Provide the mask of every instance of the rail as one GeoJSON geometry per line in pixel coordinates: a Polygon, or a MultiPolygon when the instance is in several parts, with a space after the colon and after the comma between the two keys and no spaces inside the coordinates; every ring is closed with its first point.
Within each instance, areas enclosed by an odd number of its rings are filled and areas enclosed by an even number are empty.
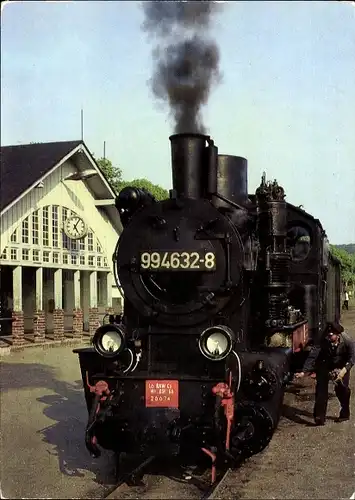
{"type": "Polygon", "coordinates": [[[156,460],[156,456],[151,456],[129,472],[121,475],[115,485],[106,490],[104,498],[113,500],[123,498],[127,499],[145,498],[149,498],[149,490],[154,488],[154,496],[159,489],[159,497],[167,499],[173,490],[175,498],[195,498],[199,500],[211,500],[216,498],[227,477],[231,472],[230,468],[223,469],[218,472],[215,482],[211,485],[210,478],[211,480],[210,470],[207,468],[202,477],[198,477],[191,474],[182,473],[182,469],[176,465],[175,474],[164,475],[164,467],[162,467],[161,474],[153,473],[149,470],[149,466],[153,465],[156,460]]]}

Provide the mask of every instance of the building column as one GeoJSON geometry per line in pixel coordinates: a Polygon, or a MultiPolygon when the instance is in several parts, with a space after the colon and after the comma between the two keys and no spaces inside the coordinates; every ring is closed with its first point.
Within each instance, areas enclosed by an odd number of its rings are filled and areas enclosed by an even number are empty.
{"type": "Polygon", "coordinates": [[[13,271],[13,305],[12,320],[13,318],[12,327],[12,337],[11,341],[13,345],[24,345],[24,316],[23,312],[22,289],[22,266],[16,266],[13,271]]]}
{"type": "Polygon", "coordinates": [[[74,298],[73,321],[73,337],[81,337],[83,333],[83,312],[81,308],[81,297],[80,274],[80,270],[74,271],[74,298]]]}
{"type": "Polygon", "coordinates": [[[36,270],[36,308],[34,316],[34,322],[33,326],[34,336],[34,341],[37,342],[44,341],[45,337],[46,322],[45,317],[45,313],[43,309],[43,268],[41,267],[36,270]]]}
{"type": "Polygon", "coordinates": [[[54,273],[54,305],[53,318],[54,340],[60,340],[64,338],[64,314],[63,305],[62,274],[62,269],[57,269],[54,273]]]}
{"type": "Polygon", "coordinates": [[[90,272],[89,291],[89,336],[93,336],[96,330],[100,326],[99,319],[97,299],[97,272],[95,271],[90,272]]]}
{"type": "Polygon", "coordinates": [[[111,272],[106,272],[106,291],[105,295],[106,313],[109,314],[114,314],[114,310],[112,304],[112,289],[113,277],[111,272]]]}

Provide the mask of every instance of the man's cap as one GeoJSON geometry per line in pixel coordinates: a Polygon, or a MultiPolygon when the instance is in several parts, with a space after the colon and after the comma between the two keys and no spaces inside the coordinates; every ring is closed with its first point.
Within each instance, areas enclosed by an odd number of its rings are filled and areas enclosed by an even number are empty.
{"type": "Polygon", "coordinates": [[[328,336],[332,334],[333,333],[338,334],[342,334],[340,333],[344,332],[344,328],[338,322],[334,321],[335,322],[328,322],[327,325],[326,331],[328,336]]]}

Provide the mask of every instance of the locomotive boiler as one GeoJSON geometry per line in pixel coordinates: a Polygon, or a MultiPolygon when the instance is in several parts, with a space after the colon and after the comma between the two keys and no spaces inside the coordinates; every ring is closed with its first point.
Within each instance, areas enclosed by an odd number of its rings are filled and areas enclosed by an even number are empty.
{"type": "Polygon", "coordinates": [[[123,316],[111,316],[109,323],[98,328],[93,339],[93,347],[75,349],[79,357],[89,417],[86,433],[86,445],[92,456],[99,456],[101,447],[118,452],[139,453],[143,455],[177,455],[183,459],[206,457],[216,465],[219,461],[235,463],[264,449],[270,441],[280,416],[285,385],[290,379],[310,339],[316,342],[325,321],[339,316],[339,305],[329,296],[337,292],[326,283],[336,283],[338,272],[337,263],[330,259],[326,235],[319,222],[304,211],[286,202],[283,188],[276,182],[266,182],[265,174],[254,195],[248,195],[247,160],[239,156],[220,155],[210,136],[196,134],[179,134],[170,136],[173,186],[169,199],[157,202],[149,192],[133,187],[125,187],[116,198],[116,206],[124,228],[113,256],[116,282],[124,292],[123,316]]]}

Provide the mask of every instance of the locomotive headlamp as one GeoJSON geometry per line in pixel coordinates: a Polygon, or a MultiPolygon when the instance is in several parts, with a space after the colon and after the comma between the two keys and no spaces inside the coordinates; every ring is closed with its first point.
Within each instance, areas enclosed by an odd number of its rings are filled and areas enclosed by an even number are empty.
{"type": "Polygon", "coordinates": [[[204,330],[200,337],[199,342],[199,347],[202,354],[207,358],[211,360],[216,361],[222,360],[228,356],[232,349],[233,345],[234,335],[231,329],[225,326],[221,325],[217,325],[204,330]]]}
{"type": "Polygon", "coordinates": [[[97,353],[104,357],[109,358],[115,357],[122,352],[125,346],[125,334],[123,328],[120,326],[111,324],[107,324],[102,326],[97,329],[93,338],[93,344],[95,349],[97,353]]]}

